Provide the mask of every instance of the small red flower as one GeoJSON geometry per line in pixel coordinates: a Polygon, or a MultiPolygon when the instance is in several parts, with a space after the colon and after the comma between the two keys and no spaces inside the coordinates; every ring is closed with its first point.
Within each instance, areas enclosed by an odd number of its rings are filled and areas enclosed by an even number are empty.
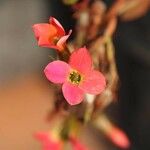
{"type": "Polygon", "coordinates": [[[65,98],[70,105],[75,105],[81,103],[84,98],[84,94],[87,93],[92,94],[94,95],[99,94],[105,89],[106,83],[105,78],[102,73],[98,72],[100,71],[93,70],[92,64],[92,60],[88,51],[86,48],[80,48],[72,53],[70,57],[69,64],[63,61],[54,61],[48,64],[45,69],[44,71],[47,78],[49,80],[54,83],[58,83],[63,84],[62,88],[63,94],[65,98]]]}
{"type": "Polygon", "coordinates": [[[126,149],[130,147],[130,142],[127,136],[124,132],[125,131],[123,131],[117,127],[112,126],[112,127],[107,134],[107,137],[116,145],[121,148],[126,149]]]}
{"type": "Polygon", "coordinates": [[[66,35],[65,31],[61,24],[56,19],[52,17],[50,17],[49,22],[50,23],[45,23],[37,24],[33,25],[33,30],[38,41],[38,45],[42,47],[45,47],[57,49],[60,51],[62,51],[64,49],[66,41],[69,37],[72,31],[70,30],[68,34],[66,35]]]}
{"type": "Polygon", "coordinates": [[[36,140],[37,138],[40,142],[41,141],[43,148],[41,149],[46,150],[62,150],[63,145],[61,141],[57,140],[55,140],[55,139],[51,137],[51,135],[45,132],[40,132],[35,134],[36,140]]]}

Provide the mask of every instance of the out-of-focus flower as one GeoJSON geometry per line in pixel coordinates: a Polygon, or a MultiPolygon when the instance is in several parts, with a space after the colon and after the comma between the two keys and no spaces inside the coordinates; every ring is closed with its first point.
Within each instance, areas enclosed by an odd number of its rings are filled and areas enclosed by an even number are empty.
{"type": "Polygon", "coordinates": [[[67,62],[59,61],[54,61],[48,64],[45,69],[44,71],[47,78],[49,80],[54,83],[59,83],[63,84],[62,88],[63,94],[65,98],[70,105],[75,105],[81,103],[84,98],[84,94],[86,93],[93,94],[100,94],[104,89],[106,85],[105,77],[99,71],[93,70],[92,65],[92,60],[88,51],[86,48],[80,48],[72,53],[70,57],[69,64],[65,63],[67,62]]]}
{"type": "Polygon", "coordinates": [[[40,142],[41,141],[43,148],[41,149],[46,150],[62,150],[63,145],[62,142],[51,137],[51,135],[45,132],[40,132],[35,134],[36,140],[37,138],[40,142]]]}
{"type": "Polygon", "coordinates": [[[126,149],[130,147],[130,143],[127,136],[122,130],[118,128],[113,126],[109,131],[107,134],[108,138],[116,145],[119,147],[124,148],[122,149],[126,149]]]}
{"type": "MultiPolygon", "coordinates": [[[[39,132],[35,134],[35,138],[39,140],[42,144],[42,150],[62,150],[64,149],[64,145],[62,140],[54,139],[56,138],[52,137],[52,135],[47,132],[39,132]]],[[[70,137],[68,140],[68,141],[71,145],[71,149],[74,150],[88,150],[85,145],[82,144],[79,140],[74,137],[70,137]]]]}
{"type": "Polygon", "coordinates": [[[68,34],[66,34],[64,29],[60,23],[55,18],[51,17],[50,16],[49,23],[42,23],[33,25],[33,30],[38,41],[38,45],[42,47],[45,47],[57,49],[60,51],[64,50],[64,49],[66,42],[66,41],[69,37],[72,31],[71,29],[68,34]]]}
{"type": "Polygon", "coordinates": [[[77,139],[73,137],[72,138],[71,136],[70,141],[72,145],[72,150],[88,150],[85,145],[84,145],[77,139]]]}
{"type": "Polygon", "coordinates": [[[100,117],[95,120],[94,125],[96,128],[100,129],[109,140],[117,146],[121,148],[122,149],[128,149],[130,146],[130,142],[126,134],[123,130],[116,126],[108,119],[106,115],[102,114],[100,117]]]}

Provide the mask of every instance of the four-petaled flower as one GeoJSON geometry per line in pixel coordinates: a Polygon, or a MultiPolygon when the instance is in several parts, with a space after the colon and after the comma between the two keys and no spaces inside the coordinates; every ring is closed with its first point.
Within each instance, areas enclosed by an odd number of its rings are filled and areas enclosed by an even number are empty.
{"type": "Polygon", "coordinates": [[[38,45],[44,47],[52,48],[57,49],[60,51],[64,50],[64,49],[66,42],[66,41],[70,35],[72,31],[70,30],[68,34],[66,35],[65,31],[61,24],[56,19],[52,17],[50,17],[49,22],[50,23],[42,23],[33,25],[33,30],[38,41],[38,45]]]}
{"type": "Polygon", "coordinates": [[[84,98],[84,94],[86,93],[93,94],[100,94],[104,89],[106,85],[105,77],[99,71],[93,70],[92,65],[92,60],[88,51],[86,48],[81,48],[77,50],[76,50],[72,53],[70,57],[69,64],[68,64],[65,62],[57,60],[52,62],[47,65],[44,71],[47,78],[49,80],[54,83],[58,83],[63,84],[62,88],[63,94],[65,98],[70,105],[75,105],[81,103],[84,98]]]}

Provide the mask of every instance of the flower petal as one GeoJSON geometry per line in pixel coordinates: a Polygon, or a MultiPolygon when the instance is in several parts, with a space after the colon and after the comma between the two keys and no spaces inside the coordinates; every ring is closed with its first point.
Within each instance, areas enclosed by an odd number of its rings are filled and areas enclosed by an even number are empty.
{"type": "Polygon", "coordinates": [[[34,26],[32,27],[34,32],[37,39],[39,39],[39,37],[43,37],[43,36],[48,38],[51,37],[55,36],[57,32],[56,28],[54,26],[47,23],[43,23],[39,24],[32,25],[34,26]]]}
{"type": "Polygon", "coordinates": [[[52,42],[54,41],[50,41],[47,37],[40,37],[38,43],[39,46],[44,47],[51,48],[55,49],[60,50],[60,47],[56,45],[54,45],[56,44],[52,42]]]}
{"type": "Polygon", "coordinates": [[[51,48],[51,43],[48,38],[49,37],[46,37],[42,36],[44,37],[39,37],[38,44],[38,46],[51,48]]]}
{"type": "Polygon", "coordinates": [[[94,71],[92,71],[86,76],[84,80],[79,86],[81,89],[87,93],[92,94],[99,94],[105,89],[106,83],[105,78],[102,73],[101,73],[98,71],[92,70],[94,71]]]}
{"type": "Polygon", "coordinates": [[[85,48],[81,48],[75,51],[71,54],[69,63],[72,68],[84,74],[86,74],[91,70],[92,66],[92,60],[90,55],[87,49],[85,48]]]}
{"type": "Polygon", "coordinates": [[[67,101],[70,105],[75,105],[81,103],[84,97],[84,93],[81,89],[77,88],[79,87],[68,82],[65,82],[63,85],[62,89],[63,93],[64,96],[67,101]]]}
{"type": "Polygon", "coordinates": [[[47,79],[54,83],[62,83],[66,80],[68,73],[69,75],[70,66],[66,63],[62,61],[54,61],[50,63],[49,63],[44,70],[45,76],[46,74],[47,79]]]}
{"type": "Polygon", "coordinates": [[[49,20],[50,24],[54,25],[57,29],[57,32],[58,36],[64,36],[65,35],[65,31],[61,24],[60,24],[58,20],[53,17],[49,17],[51,18],[49,20]]]}
{"type": "Polygon", "coordinates": [[[59,50],[63,50],[64,49],[64,45],[67,39],[68,39],[72,32],[72,30],[70,30],[68,34],[69,35],[66,35],[60,38],[58,42],[57,43],[58,48],[59,46],[59,50]]]}
{"type": "Polygon", "coordinates": [[[35,32],[35,37],[36,37],[38,41],[38,45],[43,47],[47,47],[51,48],[52,46],[53,45],[51,40],[50,39],[56,36],[57,32],[56,28],[52,25],[48,24],[44,23],[46,24],[42,23],[44,24],[36,24],[33,26],[34,34],[35,32]]]}

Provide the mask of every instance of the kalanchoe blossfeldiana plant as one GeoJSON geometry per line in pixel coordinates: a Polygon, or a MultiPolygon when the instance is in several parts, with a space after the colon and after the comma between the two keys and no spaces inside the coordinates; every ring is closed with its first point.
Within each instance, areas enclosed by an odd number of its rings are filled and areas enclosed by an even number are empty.
{"type": "MultiPolygon", "coordinates": [[[[133,8],[129,7],[132,3],[127,3],[122,0],[114,1],[113,6],[108,6],[104,1],[98,0],[61,0],[66,4],[70,5],[75,12],[73,16],[77,19],[76,26],[76,32],[75,37],[68,45],[66,42],[70,35],[71,29],[67,35],[61,24],[54,18],[50,16],[49,23],[33,24],[33,30],[38,41],[38,45],[44,47],[53,48],[57,50],[57,60],[48,64],[44,70],[47,79],[53,83],[62,85],[62,89],[55,87],[55,100],[52,106],[52,110],[49,115],[49,120],[54,127],[58,124],[60,125],[58,132],[58,137],[57,137],[51,133],[40,133],[36,136],[41,142],[44,150],[61,150],[65,148],[76,150],[88,150],[76,137],[77,134],[81,135],[84,124],[90,121],[90,125],[99,130],[113,143],[121,149],[129,149],[131,144],[125,132],[113,124],[103,112],[103,111],[112,101],[117,99],[118,87],[118,77],[114,55],[115,51],[112,36],[117,26],[118,15],[122,19],[127,21],[137,16],[141,16],[138,11],[132,18],[129,11],[136,10],[137,6],[136,4],[133,8]],[[66,102],[66,101],[71,105],[76,105],[82,102],[85,98],[85,102],[75,107],[70,107],[66,102]],[[93,64],[97,69],[102,71],[102,73],[93,69],[91,57],[93,58],[93,64]],[[85,48],[80,48],[80,47],[87,44],[88,50],[85,48]],[[80,49],[74,51],[75,47],[80,49]],[[106,85],[106,79],[107,81],[107,88],[106,85]],[[105,77],[102,75],[105,74],[105,77]]],[[[142,5],[145,3],[150,3],[140,0],[139,4],[147,7],[149,5],[142,5]]]]}
{"type": "Polygon", "coordinates": [[[106,83],[105,78],[102,73],[96,70],[93,70],[91,57],[87,49],[85,48],[81,48],[77,50],[76,50],[71,54],[70,58],[69,63],[62,61],[57,60],[52,62],[47,65],[44,71],[47,78],[50,81],[57,84],[57,83],[62,84],[62,91],[65,98],[70,105],[75,105],[80,103],[83,101],[85,92],[86,93],[92,94],[94,95],[99,94],[105,89],[106,83]]]}
{"type": "Polygon", "coordinates": [[[72,31],[71,29],[67,35],[64,29],[60,23],[55,18],[51,17],[50,16],[49,23],[42,23],[33,25],[33,30],[38,41],[38,45],[42,47],[45,47],[57,49],[57,50],[62,51],[64,50],[66,41],[69,37],[72,31]]]}

